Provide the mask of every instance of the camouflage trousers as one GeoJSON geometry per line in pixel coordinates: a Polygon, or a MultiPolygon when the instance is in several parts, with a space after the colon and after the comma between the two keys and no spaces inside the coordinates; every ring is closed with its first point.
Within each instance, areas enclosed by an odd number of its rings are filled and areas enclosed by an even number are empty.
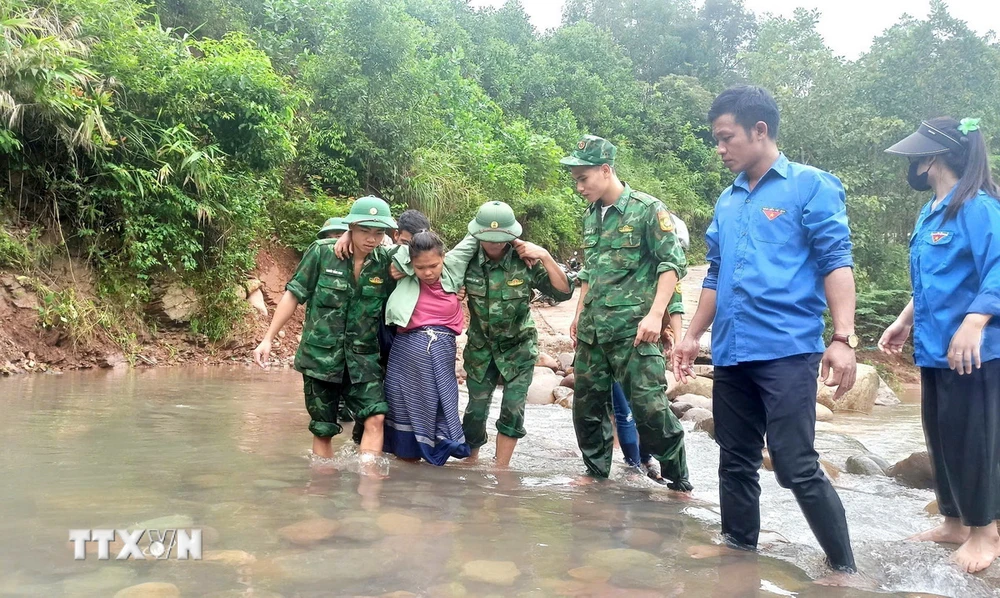
{"type": "Polygon", "coordinates": [[[503,383],[503,391],[500,415],[496,425],[499,433],[511,438],[519,439],[526,435],[524,424],[525,405],[528,389],[533,379],[534,365],[531,361],[527,362],[527,367],[519,370],[516,376],[509,380],[504,380],[492,357],[482,381],[474,381],[471,375],[466,381],[469,394],[469,400],[462,422],[463,430],[467,441],[472,448],[479,448],[488,441],[487,420],[494,391],[499,384],[503,383]]]}
{"type": "Polygon", "coordinates": [[[368,416],[388,413],[388,404],[384,401],[382,381],[378,380],[361,383],[352,383],[345,371],[344,381],[340,383],[330,382],[303,375],[305,404],[311,419],[308,430],[316,436],[322,438],[329,438],[341,433],[342,428],[338,421],[338,410],[342,401],[354,414],[357,422],[363,422],[368,416]]]}
{"type": "Polygon", "coordinates": [[[573,420],[578,442],[589,474],[605,478],[609,476],[613,453],[611,386],[616,379],[620,382],[630,403],[641,444],[660,462],[662,476],[674,482],[688,478],[682,426],[669,408],[669,404],[666,394],[665,362],[660,344],[645,343],[633,348],[631,339],[599,344],[578,343],[575,361],[575,395],[573,407],[573,420]]]}

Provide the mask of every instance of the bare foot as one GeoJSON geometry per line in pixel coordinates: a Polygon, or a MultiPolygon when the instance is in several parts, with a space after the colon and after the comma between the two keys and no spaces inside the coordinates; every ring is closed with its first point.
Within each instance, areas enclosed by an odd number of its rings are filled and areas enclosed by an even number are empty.
{"type": "Polygon", "coordinates": [[[875,589],[875,584],[871,579],[864,575],[857,572],[850,572],[838,571],[812,582],[817,585],[832,587],[848,587],[856,589],[875,589]]]}
{"type": "Polygon", "coordinates": [[[690,557],[696,559],[714,558],[724,556],[732,556],[746,554],[750,551],[739,550],[723,544],[717,545],[697,545],[688,548],[687,552],[690,557]]]}
{"type": "Polygon", "coordinates": [[[952,560],[962,569],[968,573],[975,573],[989,567],[1000,554],[1000,540],[995,527],[991,525],[984,528],[974,528],[969,537],[953,555],[952,560]],[[981,531],[988,529],[993,533],[981,531]]]}
{"type": "Polygon", "coordinates": [[[937,542],[957,544],[963,544],[970,538],[970,528],[961,524],[960,519],[947,517],[942,524],[936,527],[914,535],[908,538],[907,541],[926,542],[937,542]]]}

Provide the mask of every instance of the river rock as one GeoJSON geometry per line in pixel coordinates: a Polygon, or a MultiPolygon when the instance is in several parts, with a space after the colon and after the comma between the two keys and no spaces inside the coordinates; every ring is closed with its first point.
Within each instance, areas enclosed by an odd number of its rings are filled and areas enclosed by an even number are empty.
{"type": "Polygon", "coordinates": [[[656,567],[659,562],[659,558],[653,554],[635,549],[618,548],[595,551],[587,555],[586,559],[588,564],[592,566],[606,568],[613,571],[631,567],[656,567]]]}
{"type": "Polygon", "coordinates": [[[458,582],[451,582],[430,587],[427,594],[428,596],[438,598],[465,598],[468,596],[468,592],[465,586],[458,582]]]}
{"type": "Polygon", "coordinates": [[[708,398],[712,397],[713,379],[697,376],[693,380],[689,379],[687,383],[678,383],[672,387],[668,386],[668,399],[673,400],[687,394],[692,394],[708,398]]]}
{"type": "Polygon", "coordinates": [[[188,529],[194,527],[192,518],[184,515],[169,515],[140,522],[128,529],[156,529],[160,530],[165,529],[188,529]]]}
{"type": "Polygon", "coordinates": [[[557,357],[559,362],[563,370],[567,370],[574,365],[575,357],[575,353],[571,352],[562,352],[557,357]]]}
{"type": "Polygon", "coordinates": [[[689,410],[694,407],[692,404],[685,402],[676,401],[678,402],[672,402],[669,406],[674,415],[679,419],[689,410]]]}
{"type": "Polygon", "coordinates": [[[816,421],[822,422],[831,421],[833,418],[833,413],[830,409],[823,405],[817,402],[816,407],[816,421]]]}
{"type": "Polygon", "coordinates": [[[697,376],[712,379],[714,380],[714,365],[696,364],[692,366],[693,371],[697,376]]]}
{"type": "Polygon", "coordinates": [[[181,594],[176,585],[169,583],[151,582],[136,585],[121,590],[114,594],[114,598],[179,598],[181,594]]]}
{"type": "Polygon", "coordinates": [[[257,310],[262,315],[266,317],[268,314],[268,310],[264,296],[261,289],[259,288],[249,294],[247,300],[251,306],[257,310]]]}
{"type": "Polygon", "coordinates": [[[570,570],[566,573],[571,577],[575,579],[593,584],[601,584],[607,582],[611,576],[611,572],[604,568],[589,566],[582,566],[570,570]]]}
{"type": "Polygon", "coordinates": [[[560,370],[560,363],[553,357],[547,353],[541,351],[536,362],[535,367],[543,367],[555,371],[560,370]]]}
{"type": "Polygon", "coordinates": [[[688,421],[697,424],[697,423],[706,419],[711,419],[713,416],[711,411],[698,407],[693,407],[687,411],[681,418],[682,421],[688,421]]]}
{"type": "Polygon", "coordinates": [[[318,543],[333,536],[339,524],[335,521],[323,518],[314,518],[305,520],[284,527],[276,531],[279,537],[293,544],[306,546],[318,543]]]}
{"type": "Polygon", "coordinates": [[[462,566],[461,577],[475,581],[500,586],[512,586],[521,573],[514,562],[506,561],[474,560],[466,563],[462,566]]]}
{"type": "Polygon", "coordinates": [[[857,475],[876,476],[886,476],[885,471],[877,462],[868,455],[855,455],[847,458],[845,470],[849,473],[857,475]]]}
{"type": "Polygon", "coordinates": [[[572,338],[565,334],[556,334],[548,337],[546,344],[549,354],[560,354],[574,351],[574,347],[572,338]]]}
{"type": "Polygon", "coordinates": [[[940,513],[938,502],[937,500],[933,500],[926,505],[924,509],[925,512],[931,515],[939,515],[940,513]]]}
{"type": "Polygon", "coordinates": [[[709,418],[697,421],[694,427],[694,431],[705,431],[708,435],[714,439],[715,437],[714,417],[709,418]]]}
{"type": "Polygon", "coordinates": [[[331,564],[336,564],[335,577],[340,581],[355,582],[379,577],[391,570],[398,557],[390,549],[366,547],[345,549],[333,548],[322,550],[311,550],[275,557],[268,562],[258,561],[253,568],[255,575],[259,572],[262,577],[275,578],[284,578],[304,583],[325,582],[331,579],[331,564]]]}
{"type": "Polygon", "coordinates": [[[712,399],[705,396],[694,394],[685,394],[676,398],[676,402],[687,403],[691,405],[711,412],[713,408],[713,404],[712,399]]]}
{"type": "Polygon", "coordinates": [[[418,598],[417,594],[407,591],[401,590],[391,592],[380,595],[380,598],[418,598]]]}
{"type": "MultiPolygon", "coordinates": [[[[66,596],[81,595],[107,596],[114,590],[132,583],[137,574],[134,570],[121,567],[103,567],[95,571],[82,575],[65,579],[63,583],[66,596]]],[[[0,585],[0,594],[5,594],[2,585],[0,585]]],[[[112,559],[117,553],[111,553],[112,559]]]]}
{"type": "Polygon", "coordinates": [[[159,300],[152,305],[152,315],[171,323],[187,323],[200,311],[200,303],[197,293],[193,288],[185,286],[179,283],[173,283],[168,286],[159,300]]]}
{"type": "Polygon", "coordinates": [[[875,401],[875,405],[886,406],[895,406],[900,404],[901,402],[896,394],[883,379],[880,378],[879,385],[875,401]]]}
{"type": "Polygon", "coordinates": [[[552,404],[553,400],[552,391],[555,387],[560,385],[561,378],[548,368],[542,367],[535,367],[532,382],[528,390],[527,399],[527,404],[543,405],[552,404]]]}
{"type": "Polygon", "coordinates": [[[553,393],[554,403],[565,408],[572,408],[574,397],[574,389],[563,386],[558,386],[552,390],[553,393]]]}
{"type": "Polygon", "coordinates": [[[663,542],[663,536],[653,531],[640,528],[629,528],[624,533],[622,538],[623,542],[631,548],[640,549],[658,549],[663,542]]]}
{"type": "Polygon", "coordinates": [[[853,411],[870,414],[873,408],[878,391],[880,379],[875,368],[865,364],[858,364],[855,386],[835,403],[832,399],[838,387],[826,387],[821,380],[818,385],[817,401],[833,411],[853,411]]]}
{"type": "Polygon", "coordinates": [[[256,556],[241,550],[215,550],[205,552],[202,560],[205,562],[216,562],[227,566],[238,567],[250,564],[256,562],[256,556]]]}
{"type": "Polygon", "coordinates": [[[930,458],[927,451],[913,453],[913,454],[889,468],[887,474],[901,484],[912,488],[923,489],[933,489],[934,481],[930,458]]]}
{"type": "Polygon", "coordinates": [[[388,513],[378,517],[376,521],[376,526],[388,535],[401,536],[416,535],[420,534],[423,523],[419,518],[413,516],[396,513],[388,513]]]}
{"type": "Polygon", "coordinates": [[[335,537],[362,543],[370,543],[382,537],[382,533],[372,521],[363,519],[348,519],[342,521],[335,534],[335,537]]]}
{"type": "Polygon", "coordinates": [[[575,388],[575,374],[570,373],[564,377],[560,382],[560,386],[561,386],[573,389],[575,388]]]}

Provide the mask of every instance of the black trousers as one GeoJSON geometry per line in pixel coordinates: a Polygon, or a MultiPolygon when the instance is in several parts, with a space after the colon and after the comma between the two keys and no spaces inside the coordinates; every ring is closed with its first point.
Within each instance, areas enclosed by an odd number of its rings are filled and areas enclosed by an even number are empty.
{"type": "Polygon", "coordinates": [[[922,418],[926,441],[934,473],[935,487],[940,513],[948,517],[960,518],[964,525],[982,527],[1000,518],[1000,358],[983,364],[970,375],[960,375],[950,369],[934,368],[921,368],[922,394],[922,418]]]}
{"type": "Polygon", "coordinates": [[[839,497],[819,466],[817,453],[814,449],[817,381],[820,354],[804,354],[768,361],[748,362],[729,367],[716,367],[714,374],[713,406],[717,444],[720,448],[720,498],[723,536],[737,548],[755,549],[760,531],[759,497],[761,492],[758,471],[761,467],[765,433],[777,481],[782,487],[791,489],[805,517],[833,568],[848,571],[856,570],[844,509],[839,497]]]}

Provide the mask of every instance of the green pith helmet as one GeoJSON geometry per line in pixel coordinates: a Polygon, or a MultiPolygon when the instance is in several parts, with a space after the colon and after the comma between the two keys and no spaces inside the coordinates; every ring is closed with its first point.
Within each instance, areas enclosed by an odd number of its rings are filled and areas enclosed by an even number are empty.
{"type": "Polygon", "coordinates": [[[516,219],[513,210],[508,204],[498,201],[492,201],[484,204],[480,207],[475,218],[469,223],[468,228],[469,233],[480,241],[504,243],[520,237],[523,229],[516,219]]]}
{"type": "Polygon", "coordinates": [[[344,222],[344,218],[338,217],[332,217],[327,220],[319,231],[317,237],[322,238],[326,233],[333,232],[345,232],[349,229],[348,225],[344,222]]]}
{"type": "Polygon", "coordinates": [[[580,166],[598,166],[603,164],[614,165],[617,149],[612,143],[603,138],[592,135],[584,135],[579,141],[575,150],[567,157],[561,158],[560,163],[569,167],[580,166]]]}
{"type": "Polygon", "coordinates": [[[357,199],[352,205],[349,213],[343,220],[347,225],[355,224],[366,227],[395,229],[397,225],[391,214],[390,206],[382,199],[375,196],[366,196],[357,199]]]}

